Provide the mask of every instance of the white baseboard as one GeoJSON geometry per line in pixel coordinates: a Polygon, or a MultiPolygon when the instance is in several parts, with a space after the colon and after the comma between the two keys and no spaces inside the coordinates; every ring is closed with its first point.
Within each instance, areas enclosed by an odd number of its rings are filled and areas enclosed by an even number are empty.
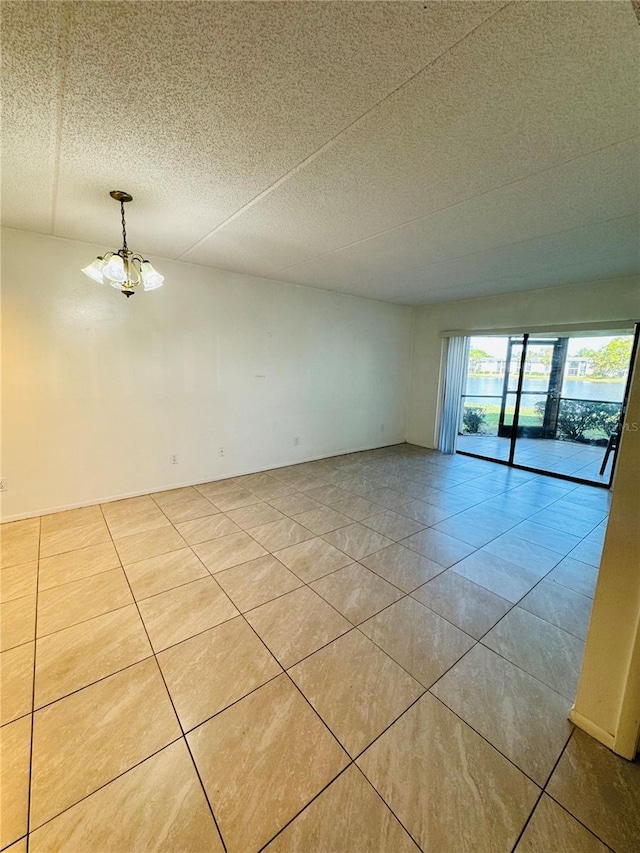
{"type": "Polygon", "coordinates": [[[608,732],[572,708],[569,714],[569,719],[579,728],[613,751],[614,743],[614,735],[608,732]]]}
{"type": "Polygon", "coordinates": [[[269,464],[268,468],[254,469],[241,469],[224,477],[207,477],[193,481],[188,481],[159,486],[154,486],[134,491],[87,499],[83,501],[43,508],[33,511],[0,517],[0,523],[4,523],[42,516],[73,509],[106,503],[149,494],[197,485],[220,480],[230,479],[255,473],[265,473],[280,468],[347,455],[354,453],[397,446],[406,443],[402,440],[387,444],[358,447],[324,455],[306,457],[293,461],[289,459],[276,464],[269,464]]]}

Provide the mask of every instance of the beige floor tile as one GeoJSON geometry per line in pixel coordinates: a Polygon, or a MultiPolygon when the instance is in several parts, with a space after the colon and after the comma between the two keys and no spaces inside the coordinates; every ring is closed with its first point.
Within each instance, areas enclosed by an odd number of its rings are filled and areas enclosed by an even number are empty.
{"type": "Polygon", "coordinates": [[[546,579],[573,590],[588,597],[593,598],[597,581],[598,573],[598,568],[568,557],[558,564],[549,574],[546,579]]]}
{"type": "Polygon", "coordinates": [[[7,523],[0,526],[0,567],[2,568],[34,561],[38,559],[39,551],[40,525],[40,518],[7,523]]]}
{"type": "Polygon", "coordinates": [[[175,525],[179,523],[212,516],[220,512],[210,501],[200,495],[196,500],[182,501],[166,505],[162,507],[164,513],[171,522],[175,525]]]}
{"type": "Polygon", "coordinates": [[[325,477],[321,476],[317,476],[312,473],[307,473],[302,471],[297,473],[293,480],[288,481],[289,483],[294,485],[299,491],[305,492],[324,486],[329,485],[325,477]]]}
{"type": "Polygon", "coordinates": [[[261,500],[269,502],[273,499],[277,499],[283,497],[293,494],[297,490],[293,486],[282,483],[270,477],[270,483],[265,482],[260,484],[256,483],[246,487],[261,500]]]}
{"type": "Polygon", "coordinates": [[[450,568],[412,593],[413,597],[478,640],[511,609],[512,603],[463,577],[450,568]]]}
{"type": "Polygon", "coordinates": [[[30,595],[18,599],[14,599],[0,605],[0,652],[34,640],[35,634],[36,595],[30,595]]]}
{"type": "Polygon", "coordinates": [[[0,603],[34,594],[36,591],[38,563],[34,561],[29,563],[17,565],[0,570],[0,603]]]}
{"type": "Polygon", "coordinates": [[[195,487],[181,487],[160,492],[152,493],[150,496],[155,502],[159,506],[163,508],[180,504],[187,504],[193,501],[201,499],[201,494],[195,487]]]}
{"type": "Polygon", "coordinates": [[[27,841],[26,837],[24,837],[8,847],[4,848],[3,853],[27,853],[27,841]]]}
{"type": "Polygon", "coordinates": [[[501,557],[509,562],[534,571],[543,576],[562,560],[562,555],[543,547],[519,538],[509,532],[491,541],[482,550],[501,557]]]}
{"type": "Polygon", "coordinates": [[[99,615],[133,603],[133,598],[123,570],[120,568],[74,581],[40,592],[38,598],[38,615],[37,634],[41,637],[99,615]]]}
{"type": "Polygon", "coordinates": [[[306,584],[331,572],[350,564],[353,560],[321,538],[313,538],[276,552],[274,556],[290,569],[306,584]]]}
{"type": "Polygon", "coordinates": [[[617,853],[637,853],[640,834],[640,764],[624,760],[580,730],[575,730],[547,788],[548,793],[575,817],[617,853]]]}
{"type": "Polygon", "coordinates": [[[424,850],[449,851],[454,838],[456,853],[507,853],[512,849],[539,794],[539,790],[530,780],[430,694],[426,694],[359,758],[357,763],[399,819],[424,850]]]}
{"type": "Polygon", "coordinates": [[[593,602],[591,598],[580,594],[551,581],[544,579],[521,601],[519,606],[582,640],[586,639],[593,602]]]}
{"type": "Polygon", "coordinates": [[[364,525],[389,538],[396,541],[403,539],[423,529],[426,526],[421,522],[419,522],[391,510],[387,510],[367,518],[363,522],[364,525]]]}
{"type": "Polygon", "coordinates": [[[360,564],[354,563],[346,567],[319,579],[311,584],[312,588],[341,613],[354,624],[358,624],[398,599],[402,597],[402,592],[360,564]]]}
{"type": "Polygon", "coordinates": [[[152,644],[156,652],[171,646],[236,616],[238,612],[214,579],[208,577],[200,579],[140,601],[138,605],[152,644]]]}
{"type": "Polygon", "coordinates": [[[572,703],[500,656],[478,644],[432,687],[432,692],[445,704],[538,784],[544,786],[573,729],[567,718],[572,703]]]}
{"type": "Polygon", "coordinates": [[[351,756],[355,756],[367,746],[423,692],[424,688],[382,651],[358,631],[351,631],[290,669],[289,674],[351,756]]]}
{"type": "Polygon", "coordinates": [[[295,516],[295,520],[317,535],[321,535],[348,525],[352,523],[351,519],[337,511],[334,508],[321,505],[319,508],[303,512],[295,516]]]}
{"type": "Polygon", "coordinates": [[[380,505],[361,497],[355,496],[350,497],[332,504],[333,509],[342,514],[355,521],[360,521],[373,515],[380,512],[380,505]]]}
{"type": "Polygon", "coordinates": [[[267,555],[216,574],[216,579],[240,611],[245,612],[288,592],[302,585],[301,581],[275,558],[267,555]]]}
{"type": "Polygon", "coordinates": [[[219,512],[216,514],[201,518],[179,523],[175,526],[188,544],[194,545],[206,542],[240,532],[240,528],[224,514],[219,512]]]}
{"type": "Polygon", "coordinates": [[[335,485],[323,485],[309,490],[305,490],[305,493],[322,504],[331,505],[341,500],[351,497],[349,492],[335,485]]]}
{"type": "Polygon", "coordinates": [[[151,655],[152,651],[135,603],[72,626],[39,639],[37,644],[35,684],[35,707],[38,708],[151,655]]]}
{"type": "Polygon", "coordinates": [[[433,529],[426,529],[404,540],[402,544],[410,549],[414,550],[446,568],[452,566],[476,550],[474,547],[433,529]]]}
{"type": "Polygon", "coordinates": [[[350,767],[342,774],[266,847],[265,853],[291,853],[296,850],[308,853],[418,853],[418,848],[356,767],[350,767]]]}
{"type": "Polygon", "coordinates": [[[26,716],[0,728],[0,751],[2,755],[0,781],[0,802],[2,818],[0,825],[0,845],[3,847],[15,841],[26,833],[28,812],[31,721],[31,716],[26,716]]]}
{"type": "Polygon", "coordinates": [[[87,547],[109,541],[111,537],[105,521],[100,519],[78,527],[62,528],[50,531],[42,531],[40,546],[40,557],[42,558],[87,547]]]}
{"type": "Polygon", "coordinates": [[[292,519],[284,518],[284,519],[264,524],[250,529],[251,536],[270,552],[276,551],[309,539],[313,538],[313,533],[292,519]]]}
{"type": "Polygon", "coordinates": [[[483,644],[504,657],[541,681],[549,687],[572,701],[575,697],[584,648],[583,642],[528,612],[516,607],[507,614],[483,639],[483,644]]]}
{"type": "Polygon", "coordinates": [[[148,659],[111,676],[38,711],[34,714],[31,814],[31,828],[36,828],[180,736],[180,729],[155,659],[148,659]]]}
{"type": "Polygon", "coordinates": [[[247,491],[241,487],[238,482],[239,478],[228,478],[225,479],[213,481],[196,485],[194,489],[201,494],[207,495],[208,499],[213,499],[209,496],[216,495],[220,496],[239,491],[247,491]]]}
{"type": "Polygon", "coordinates": [[[346,766],[349,759],[287,677],[282,675],[257,690],[190,733],[188,740],[228,851],[234,853],[256,851],[267,842],[346,766]]]}
{"type": "Polygon", "coordinates": [[[209,572],[189,547],[125,566],[124,569],[136,599],[140,600],[203,577],[209,577],[209,572]]]}
{"type": "Polygon", "coordinates": [[[363,558],[360,562],[383,578],[406,592],[410,592],[437,575],[444,571],[444,567],[409,549],[397,543],[363,558]]]}
{"type": "Polygon", "coordinates": [[[187,543],[174,527],[170,526],[114,540],[120,558],[123,564],[128,564],[138,562],[142,560],[184,548],[187,543]]]}
{"type": "Polygon", "coordinates": [[[459,514],[451,516],[435,525],[435,529],[469,544],[477,548],[481,547],[519,523],[521,517],[506,513],[489,513],[480,503],[480,507],[474,507],[459,514]]]}
{"type": "Polygon", "coordinates": [[[404,598],[360,625],[360,630],[381,648],[425,687],[429,688],[440,676],[473,646],[474,640],[453,625],[412,598],[404,598]]]}
{"type": "Polygon", "coordinates": [[[245,614],[247,619],[284,668],[289,667],[352,628],[351,624],[311,589],[304,587],[286,594],[245,614]]]}
{"type": "Polygon", "coordinates": [[[547,795],[543,795],[538,804],[530,821],[525,830],[520,841],[515,849],[515,853],[539,853],[546,851],[558,850],[562,853],[606,853],[609,849],[590,832],[547,795]]]}
{"type": "Polygon", "coordinates": [[[158,660],[184,730],[188,731],[238,700],[280,673],[282,669],[242,617],[237,617],[176,645],[158,654],[158,660]]]}
{"type": "Polygon", "coordinates": [[[187,749],[183,740],[170,745],[113,781],[33,833],[30,839],[30,849],[35,853],[55,853],[62,850],[84,851],[93,850],[102,853],[145,853],[152,850],[161,850],[170,853],[222,853],[223,849],[217,830],[187,749]]]}
{"type": "Polygon", "coordinates": [[[89,523],[101,520],[103,516],[100,505],[92,505],[41,516],[41,530],[51,531],[65,528],[78,527],[84,526],[89,523]]]}
{"type": "Polygon", "coordinates": [[[359,560],[392,544],[392,540],[374,531],[360,523],[353,523],[347,526],[331,532],[324,536],[325,540],[329,542],[355,560],[359,560]]]}
{"type": "Polygon", "coordinates": [[[427,526],[433,525],[451,516],[456,511],[436,506],[422,500],[416,499],[397,508],[397,512],[405,515],[427,526]]]}
{"type": "Polygon", "coordinates": [[[80,549],[40,560],[39,575],[39,587],[40,591],[116,568],[120,567],[120,560],[112,541],[80,549]]]}
{"type": "Polygon", "coordinates": [[[34,652],[35,644],[30,642],[5,651],[0,656],[0,724],[4,725],[9,722],[30,713],[32,708],[32,699],[34,664],[34,652]]]}
{"type": "Polygon", "coordinates": [[[157,504],[150,495],[143,495],[105,503],[101,505],[104,516],[108,521],[118,518],[125,518],[133,514],[137,514],[146,510],[152,511],[157,509],[157,504]]]}
{"type": "Polygon", "coordinates": [[[239,527],[245,530],[275,521],[279,521],[283,519],[284,515],[272,506],[267,503],[257,503],[252,505],[229,511],[226,515],[239,527]]]}
{"type": "Polygon", "coordinates": [[[262,471],[253,474],[241,475],[235,478],[232,478],[236,485],[240,487],[256,493],[255,490],[262,486],[282,485],[279,480],[272,476],[272,471],[262,471]]]}
{"type": "Polygon", "coordinates": [[[323,505],[303,493],[295,492],[280,495],[267,499],[270,504],[283,513],[288,516],[295,516],[301,513],[310,511],[322,508],[323,505]]]}
{"type": "Polygon", "coordinates": [[[108,518],[107,522],[111,536],[115,539],[121,539],[125,537],[157,530],[166,527],[170,526],[170,521],[160,508],[154,505],[152,508],[129,513],[125,515],[118,514],[113,518],[108,518]]]}
{"type": "Polygon", "coordinates": [[[253,560],[267,554],[267,551],[246,533],[240,532],[225,536],[194,546],[193,550],[211,572],[215,573],[253,560]]]}
{"type": "Polygon", "coordinates": [[[226,490],[216,490],[212,493],[203,491],[203,494],[220,510],[224,512],[243,507],[260,502],[259,497],[244,489],[236,487],[226,490]]]}
{"type": "Polygon", "coordinates": [[[483,587],[509,601],[515,603],[528,593],[539,580],[544,573],[518,566],[486,551],[478,550],[471,554],[454,565],[452,571],[483,587]]]}
{"type": "Polygon", "coordinates": [[[366,492],[363,497],[388,509],[395,509],[407,503],[407,495],[391,488],[383,487],[366,492]]]}

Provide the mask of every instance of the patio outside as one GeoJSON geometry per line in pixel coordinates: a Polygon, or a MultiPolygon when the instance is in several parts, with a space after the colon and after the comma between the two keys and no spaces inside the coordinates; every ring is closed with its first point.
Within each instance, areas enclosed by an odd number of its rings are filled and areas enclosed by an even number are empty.
{"type": "Polygon", "coordinates": [[[522,355],[522,337],[493,337],[471,338],[468,367],[457,450],[508,462],[516,403],[520,400],[514,463],[553,473],[603,483],[609,483],[614,454],[609,457],[605,471],[599,474],[610,438],[616,432],[621,412],[633,342],[632,334],[614,336],[530,338],[527,349],[520,393],[518,389],[522,355]]]}

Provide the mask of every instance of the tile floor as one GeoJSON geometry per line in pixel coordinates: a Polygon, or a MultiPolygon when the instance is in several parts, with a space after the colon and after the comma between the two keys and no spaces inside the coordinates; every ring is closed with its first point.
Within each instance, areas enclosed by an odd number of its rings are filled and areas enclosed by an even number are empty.
{"type": "Polygon", "coordinates": [[[608,492],[402,445],[6,524],[2,531],[2,847],[15,853],[49,851],[192,851],[342,853],[585,851],[638,852],[640,836],[640,765],[623,761],[570,725],[567,718],[578,677],[608,507],[608,492]]]}

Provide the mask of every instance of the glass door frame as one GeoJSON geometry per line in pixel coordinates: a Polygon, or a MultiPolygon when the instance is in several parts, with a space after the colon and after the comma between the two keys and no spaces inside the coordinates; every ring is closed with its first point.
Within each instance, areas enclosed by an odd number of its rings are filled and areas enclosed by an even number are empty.
{"type": "Polygon", "coordinates": [[[517,437],[554,438],[556,433],[563,379],[569,339],[565,337],[549,338],[532,338],[527,332],[521,336],[509,336],[507,347],[506,362],[501,408],[498,426],[498,437],[510,438],[515,430],[517,437]],[[547,397],[541,426],[521,426],[515,422],[515,417],[509,424],[505,423],[508,395],[518,395],[519,391],[509,388],[514,345],[524,347],[518,374],[526,365],[529,344],[552,347],[553,349],[546,391],[526,391],[527,396],[547,397]]]}
{"type": "MultiPolygon", "coordinates": [[[[511,431],[509,438],[510,442],[508,459],[504,460],[466,451],[456,450],[460,455],[483,459],[509,467],[555,478],[606,489],[610,489],[614,479],[619,449],[619,440],[614,447],[609,481],[599,482],[521,464],[515,461],[516,447],[528,345],[532,336],[525,331],[522,335],[522,349],[518,374],[518,379],[511,431]]],[[[640,348],[640,322],[636,322],[634,330],[631,354],[620,413],[621,430],[624,423],[634,368],[640,348]]],[[[561,389],[564,357],[561,364],[556,363],[556,351],[554,347],[550,380],[550,388],[555,367],[556,375],[554,389],[549,393],[548,398],[553,393],[555,399],[545,407],[544,428],[547,415],[551,410],[551,406],[555,404],[555,419],[559,403],[559,395],[555,396],[559,377],[561,389]]],[[[500,425],[504,426],[503,417],[510,373],[509,372],[513,340],[521,336],[509,335],[500,418],[500,425]]],[[[552,339],[540,339],[540,343],[551,343],[552,339]]],[[[533,340],[537,343],[539,339],[534,336],[533,340]]]]}

